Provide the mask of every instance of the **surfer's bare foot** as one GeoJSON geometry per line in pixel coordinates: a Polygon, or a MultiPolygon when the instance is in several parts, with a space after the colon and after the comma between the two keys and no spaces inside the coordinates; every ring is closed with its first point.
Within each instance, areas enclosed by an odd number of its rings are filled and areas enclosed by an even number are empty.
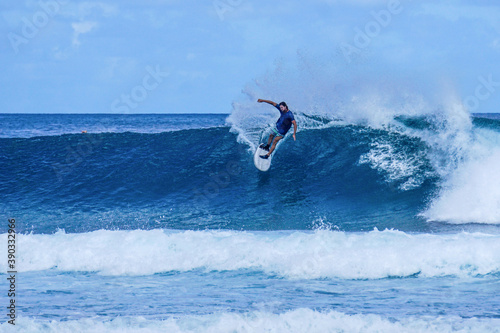
{"type": "Polygon", "coordinates": [[[267,145],[262,144],[258,147],[264,150],[269,151],[270,147],[271,146],[267,145]]]}

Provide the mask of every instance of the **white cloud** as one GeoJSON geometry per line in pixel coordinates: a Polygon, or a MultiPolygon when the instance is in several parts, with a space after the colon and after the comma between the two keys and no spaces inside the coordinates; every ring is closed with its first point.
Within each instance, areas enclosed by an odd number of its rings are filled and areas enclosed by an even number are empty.
{"type": "Polygon", "coordinates": [[[74,46],[78,47],[81,43],[79,39],[80,35],[87,33],[93,30],[98,25],[97,22],[87,21],[83,21],[85,22],[76,22],[71,25],[74,31],[73,38],[73,46],[74,46]]]}

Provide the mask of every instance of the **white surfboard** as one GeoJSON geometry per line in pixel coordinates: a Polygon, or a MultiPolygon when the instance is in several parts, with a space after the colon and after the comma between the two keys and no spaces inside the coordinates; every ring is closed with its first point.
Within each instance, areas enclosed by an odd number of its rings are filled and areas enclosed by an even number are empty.
{"type": "Polygon", "coordinates": [[[274,154],[271,154],[268,159],[264,159],[260,157],[260,155],[264,155],[268,153],[269,152],[259,147],[255,150],[254,157],[254,163],[257,169],[264,172],[268,170],[269,169],[271,165],[271,161],[274,154]]]}

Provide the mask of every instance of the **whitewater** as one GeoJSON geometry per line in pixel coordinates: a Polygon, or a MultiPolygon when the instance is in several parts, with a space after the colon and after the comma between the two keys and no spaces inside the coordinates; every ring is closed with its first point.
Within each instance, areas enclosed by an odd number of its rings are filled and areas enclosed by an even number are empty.
{"type": "MultiPolygon", "coordinates": [[[[252,165],[252,152],[261,138],[261,132],[273,124],[278,115],[254,102],[254,87],[246,89],[247,98],[234,103],[232,114],[194,115],[0,115],[0,211],[4,222],[0,227],[0,242],[7,245],[7,219],[17,219],[18,317],[15,332],[401,332],[500,332],[500,228],[500,178],[495,168],[500,159],[500,121],[497,114],[470,115],[455,102],[433,109],[415,97],[406,97],[396,111],[390,98],[351,98],[348,110],[344,104],[330,105],[335,112],[308,102],[288,103],[300,125],[296,141],[285,137],[268,173],[261,173],[252,165]]],[[[0,260],[2,279],[7,279],[7,260],[0,260]]],[[[2,320],[0,332],[12,332],[13,327],[2,320]]],[[[6,292],[0,294],[0,304],[7,306],[6,292]]],[[[0,256],[7,259],[7,247],[2,246],[0,256]]]]}
{"type": "Polygon", "coordinates": [[[451,276],[466,277],[494,275],[500,272],[500,236],[464,233],[439,236],[427,234],[409,234],[399,231],[373,231],[366,233],[349,233],[320,230],[312,232],[277,232],[195,231],[169,231],[157,230],[111,231],[103,230],[80,234],[67,234],[61,231],[51,235],[21,235],[18,241],[23,244],[23,256],[19,263],[21,272],[30,272],[52,270],[63,272],[94,272],[104,275],[150,275],[172,271],[183,272],[200,269],[206,271],[234,271],[246,269],[259,271],[289,279],[308,279],[329,278],[352,279],[379,279],[391,277],[401,278],[414,276],[429,277],[451,276]]]}

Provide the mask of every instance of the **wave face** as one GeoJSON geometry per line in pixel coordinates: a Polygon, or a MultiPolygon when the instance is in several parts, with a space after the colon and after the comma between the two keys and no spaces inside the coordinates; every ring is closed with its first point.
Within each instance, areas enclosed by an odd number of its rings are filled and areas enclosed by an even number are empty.
{"type": "Polygon", "coordinates": [[[251,129],[241,121],[236,125],[234,113],[228,119],[229,126],[214,122],[211,127],[176,130],[159,133],[108,133],[68,134],[22,138],[12,137],[0,139],[0,189],[3,210],[33,223],[24,230],[39,233],[52,233],[59,229],[74,232],[85,232],[101,229],[152,229],[156,228],[261,230],[308,229],[326,226],[344,231],[359,231],[390,228],[406,231],[430,231],[434,226],[433,221],[461,224],[468,223],[498,224],[500,220],[500,179],[495,167],[500,161],[500,122],[494,119],[474,118],[460,119],[458,126],[449,119],[443,120],[433,116],[395,117],[392,123],[382,126],[355,124],[297,113],[301,128],[296,142],[287,137],[278,149],[269,172],[260,174],[253,166],[251,150],[259,141],[264,125],[251,129]]]}

